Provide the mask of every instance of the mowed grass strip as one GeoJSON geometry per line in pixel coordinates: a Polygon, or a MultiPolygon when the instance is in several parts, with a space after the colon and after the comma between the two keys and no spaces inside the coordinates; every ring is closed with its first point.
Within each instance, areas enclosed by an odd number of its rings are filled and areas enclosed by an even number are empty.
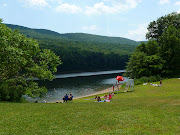
{"type": "Polygon", "coordinates": [[[0,103],[0,135],[12,134],[13,135],[25,135],[40,134],[44,135],[77,134],[83,134],[87,135],[96,134],[135,134],[139,135],[143,134],[150,135],[154,134],[173,135],[180,134],[180,80],[176,78],[172,79],[163,80],[163,87],[155,87],[148,85],[140,85],[136,86],[134,92],[120,93],[115,95],[109,103],[105,102],[98,103],[93,100],[94,96],[75,100],[71,102],[65,103],[5,103],[0,103]]]}

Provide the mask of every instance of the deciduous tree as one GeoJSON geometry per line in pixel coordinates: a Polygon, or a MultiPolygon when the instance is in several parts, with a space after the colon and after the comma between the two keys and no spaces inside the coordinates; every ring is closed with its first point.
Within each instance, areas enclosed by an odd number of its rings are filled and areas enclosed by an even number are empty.
{"type": "Polygon", "coordinates": [[[164,16],[163,16],[159,18],[155,21],[150,22],[150,25],[149,23],[147,30],[148,28],[148,31],[146,35],[146,39],[154,39],[158,41],[159,38],[165,30],[166,29],[171,25],[178,29],[180,29],[180,14],[175,12],[172,13],[164,16]]]}
{"type": "Polygon", "coordinates": [[[143,76],[155,76],[159,75],[165,77],[172,77],[180,75],[180,15],[177,13],[173,13],[166,16],[160,18],[155,21],[151,22],[148,28],[149,32],[146,35],[148,39],[150,39],[146,44],[142,43],[141,45],[137,47],[134,53],[130,59],[128,63],[126,71],[127,71],[127,75],[134,78],[139,78],[143,76]]]}
{"type": "Polygon", "coordinates": [[[23,94],[24,95],[28,95],[32,97],[39,96],[43,96],[41,95],[47,91],[48,90],[44,87],[39,87],[37,83],[37,82],[32,81],[36,78],[43,80],[41,79],[47,79],[52,80],[54,77],[53,72],[54,74],[57,70],[57,66],[62,63],[61,62],[60,57],[51,51],[46,49],[42,50],[40,49],[38,44],[37,41],[27,37],[21,34],[16,30],[14,31],[2,24],[2,20],[0,20],[0,100],[15,101],[20,101],[23,94]]]}

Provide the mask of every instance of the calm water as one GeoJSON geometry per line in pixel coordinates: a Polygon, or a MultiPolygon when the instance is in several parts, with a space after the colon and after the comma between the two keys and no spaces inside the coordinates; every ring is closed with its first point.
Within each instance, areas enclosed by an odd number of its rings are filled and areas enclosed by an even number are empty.
{"type": "MultiPolygon", "coordinates": [[[[33,101],[38,100],[38,102],[44,102],[44,100],[47,102],[53,102],[61,100],[63,96],[67,93],[68,95],[71,91],[74,97],[78,97],[83,95],[87,95],[104,89],[111,87],[116,84],[116,76],[118,75],[122,75],[122,72],[124,72],[124,70],[113,70],[115,71],[111,71],[91,72],[79,73],[56,75],[56,79],[55,79],[52,81],[39,81],[39,84],[43,86],[47,87],[48,91],[46,95],[42,98],[30,99],[32,98],[27,97],[29,101],[35,102],[33,101]]],[[[127,81],[128,79],[129,78],[125,78],[125,79],[122,83],[127,81]]]]}

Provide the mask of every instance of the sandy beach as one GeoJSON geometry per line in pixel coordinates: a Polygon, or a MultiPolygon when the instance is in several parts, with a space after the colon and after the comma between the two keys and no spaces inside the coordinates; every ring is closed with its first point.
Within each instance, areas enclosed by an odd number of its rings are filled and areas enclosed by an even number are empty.
{"type": "MultiPolygon", "coordinates": [[[[108,88],[104,90],[93,93],[92,94],[88,94],[86,95],[73,98],[73,100],[82,98],[92,96],[94,96],[106,93],[113,92],[113,89],[111,86],[110,88],[108,88]]],[[[63,100],[59,101],[55,101],[58,102],[62,102],[63,100]]],[[[117,88],[118,87],[114,88],[115,90],[115,92],[117,88]]],[[[121,86],[122,85],[119,85],[119,89],[121,86]]]]}
{"type": "Polygon", "coordinates": [[[83,98],[86,97],[98,95],[106,93],[113,92],[113,88],[107,88],[107,89],[100,91],[90,94],[89,94],[82,96],[74,98],[75,99],[83,98]]]}

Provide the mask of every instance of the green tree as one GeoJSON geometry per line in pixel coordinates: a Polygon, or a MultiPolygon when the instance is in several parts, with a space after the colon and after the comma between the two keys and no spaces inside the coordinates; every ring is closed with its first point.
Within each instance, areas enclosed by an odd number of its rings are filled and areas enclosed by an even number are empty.
{"type": "Polygon", "coordinates": [[[146,71],[147,70],[143,67],[145,67],[144,62],[145,56],[146,58],[146,53],[139,51],[136,50],[133,54],[129,60],[129,63],[128,61],[125,75],[130,77],[133,78],[138,78],[139,76],[143,76],[146,71]]]}
{"type": "MultiPolygon", "coordinates": [[[[138,46],[136,50],[133,54],[129,60],[129,62],[127,64],[126,73],[125,75],[130,77],[133,78],[139,78],[143,76],[154,76],[158,75],[161,71],[162,70],[163,62],[162,58],[156,54],[152,54],[150,55],[146,53],[140,49],[138,48],[143,48],[144,44],[140,44],[142,45],[138,46]]],[[[153,46],[149,44],[154,42],[152,42],[151,41],[148,45],[151,46],[153,46]]],[[[148,49],[149,51],[148,47],[146,47],[148,49]]],[[[147,44],[145,45],[147,46],[147,44]]]]}
{"type": "Polygon", "coordinates": [[[2,24],[2,20],[0,20],[0,73],[0,100],[9,101],[20,101],[22,96],[24,94],[28,95],[32,97],[40,96],[48,90],[44,87],[39,87],[36,81],[35,83],[34,80],[36,78],[43,80],[41,79],[47,79],[52,80],[54,77],[53,72],[54,74],[57,70],[57,66],[62,63],[61,62],[60,58],[56,54],[51,51],[46,49],[42,50],[40,49],[38,44],[37,41],[30,38],[28,38],[21,34],[16,30],[14,31],[2,24]]]}
{"type": "Polygon", "coordinates": [[[145,52],[149,55],[154,55],[158,53],[159,49],[159,44],[154,40],[149,40],[146,44],[147,51],[145,52]]]}
{"type": "Polygon", "coordinates": [[[179,75],[180,73],[180,29],[176,29],[174,26],[170,25],[160,37],[160,45],[159,54],[163,59],[165,62],[164,66],[163,67],[163,71],[164,75],[168,76],[172,76],[179,75]]]}
{"type": "Polygon", "coordinates": [[[135,50],[137,52],[142,52],[146,53],[147,52],[147,48],[145,43],[141,43],[141,45],[137,46],[135,50]]]}
{"type": "Polygon", "coordinates": [[[147,30],[148,28],[148,31],[146,35],[146,39],[154,39],[158,41],[159,38],[165,30],[167,28],[171,25],[173,25],[175,28],[180,29],[180,14],[175,12],[172,13],[164,16],[163,16],[157,19],[156,21],[150,22],[150,25],[149,23],[147,30]]]}
{"type": "Polygon", "coordinates": [[[171,77],[180,75],[180,38],[180,27],[179,29],[180,23],[180,18],[179,14],[175,13],[173,13],[166,16],[160,18],[156,21],[154,21],[150,23],[151,27],[149,25],[148,30],[149,30],[148,34],[150,34],[148,38],[150,39],[146,44],[142,43],[141,45],[136,48],[135,52],[130,59],[128,63],[126,71],[127,71],[127,75],[134,78],[139,78],[143,76],[155,76],[159,75],[162,77],[171,77]]]}

